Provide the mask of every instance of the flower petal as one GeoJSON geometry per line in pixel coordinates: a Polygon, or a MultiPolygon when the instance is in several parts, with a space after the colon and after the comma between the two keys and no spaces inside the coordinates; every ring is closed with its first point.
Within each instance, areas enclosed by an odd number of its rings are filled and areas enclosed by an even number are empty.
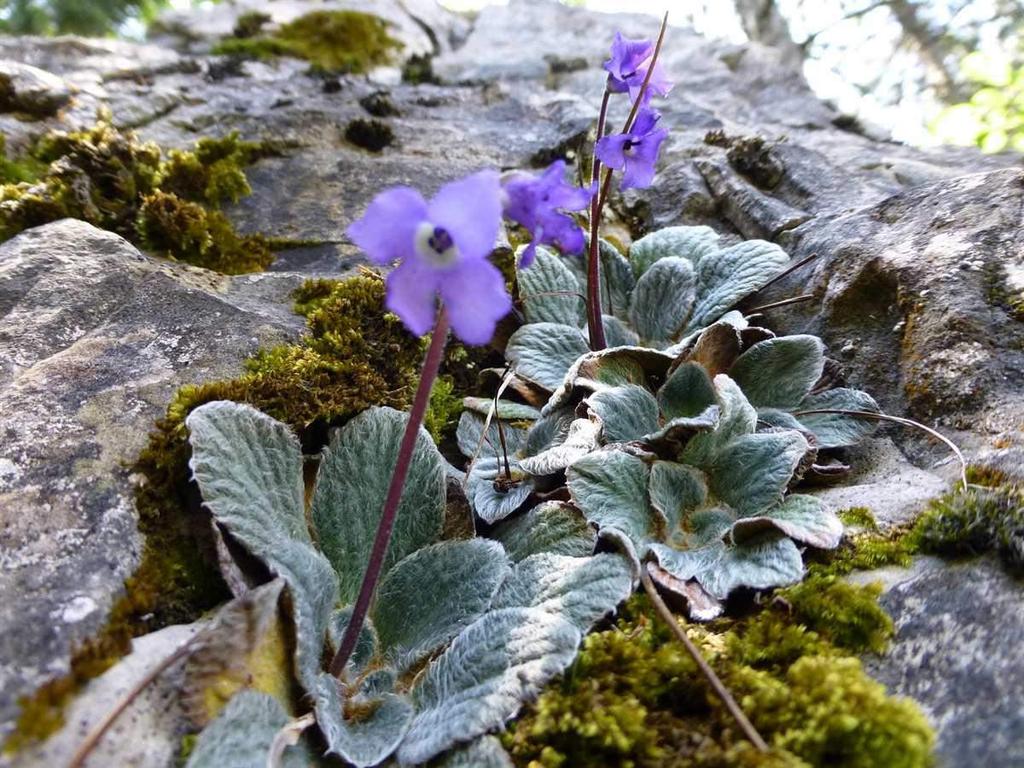
{"type": "Polygon", "coordinates": [[[399,316],[403,323],[412,333],[421,336],[428,332],[434,325],[436,314],[436,296],[439,284],[446,274],[413,258],[405,260],[396,268],[389,273],[386,280],[386,307],[399,316]]]}
{"type": "Polygon", "coordinates": [[[543,222],[543,237],[541,242],[556,245],[562,253],[579,253],[585,245],[585,238],[579,225],[569,215],[554,213],[544,217],[543,222]]]}
{"type": "Polygon", "coordinates": [[[413,188],[398,186],[379,193],[371,202],[363,216],[348,227],[346,231],[347,236],[368,255],[371,261],[378,264],[388,264],[414,253],[415,245],[415,233],[418,225],[426,219],[427,205],[421,194],[413,188]]]}
{"type": "Polygon", "coordinates": [[[637,113],[636,117],[630,131],[633,136],[642,137],[651,133],[662,116],[656,110],[646,107],[642,107],[637,113]]]}
{"type": "Polygon", "coordinates": [[[611,49],[611,58],[603,64],[604,68],[614,78],[621,81],[635,74],[645,60],[651,56],[654,45],[650,39],[633,39],[625,38],[620,32],[616,32],[611,49]]]}
{"type": "Polygon", "coordinates": [[[649,187],[654,178],[660,145],[668,135],[668,130],[662,129],[653,132],[644,137],[642,141],[635,145],[633,157],[628,158],[620,189],[649,187]]]}
{"type": "Polygon", "coordinates": [[[520,257],[519,266],[520,269],[525,269],[531,266],[535,258],[536,250],[539,241],[535,236],[522,253],[520,257]]]}
{"type": "Polygon", "coordinates": [[[456,336],[467,344],[476,345],[486,344],[493,336],[497,322],[511,310],[512,304],[501,272],[486,259],[466,259],[461,261],[452,269],[442,274],[440,291],[450,316],[452,328],[456,336]]]}
{"type": "Polygon", "coordinates": [[[429,221],[446,229],[455,242],[463,258],[480,259],[489,255],[494,248],[500,227],[502,208],[502,193],[498,172],[491,170],[484,170],[443,186],[428,205],[429,221]]]}
{"type": "Polygon", "coordinates": [[[598,141],[595,147],[595,154],[604,165],[617,170],[621,170],[624,166],[626,161],[624,151],[626,145],[632,138],[627,133],[604,137],[598,141]]]}

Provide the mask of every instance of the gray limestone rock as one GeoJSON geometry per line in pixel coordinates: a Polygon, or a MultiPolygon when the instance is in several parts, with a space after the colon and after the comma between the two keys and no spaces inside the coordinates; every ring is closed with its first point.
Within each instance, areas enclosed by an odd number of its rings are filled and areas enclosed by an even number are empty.
{"type": "Polygon", "coordinates": [[[178,386],[236,375],[242,359],[260,347],[296,336],[302,321],[290,312],[288,294],[297,284],[296,275],[268,274],[230,278],[144,256],[120,237],[78,221],[64,220],[23,233],[0,247],[0,497],[0,667],[0,735],[8,734],[17,711],[17,700],[51,678],[67,672],[70,649],[103,626],[108,611],[137,562],[140,544],[129,469],[178,386]]]}
{"type": "Polygon", "coordinates": [[[14,112],[36,117],[43,117],[53,115],[71,99],[71,91],[67,83],[61,78],[51,73],[33,66],[15,61],[0,60],[0,112],[14,112]]]}
{"type": "Polygon", "coordinates": [[[1024,763],[1024,665],[1020,664],[1019,649],[1024,646],[1024,583],[1008,573],[995,559],[983,558],[954,564],[923,556],[908,569],[888,569],[854,575],[858,582],[882,581],[885,589],[881,604],[893,617],[897,635],[887,655],[867,661],[867,670],[894,693],[909,696],[920,703],[939,733],[937,751],[940,766],[961,767],[1016,768],[1024,763]]]}

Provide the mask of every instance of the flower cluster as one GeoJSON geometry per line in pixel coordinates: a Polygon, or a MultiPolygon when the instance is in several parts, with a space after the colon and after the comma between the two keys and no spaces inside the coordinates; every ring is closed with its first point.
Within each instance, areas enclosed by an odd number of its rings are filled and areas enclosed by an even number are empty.
{"type": "Polygon", "coordinates": [[[599,138],[595,150],[596,157],[609,168],[624,171],[621,189],[647,187],[654,179],[656,162],[661,145],[669,131],[657,127],[661,115],[648,105],[653,95],[666,96],[673,86],[657,62],[651,63],[656,47],[650,40],[631,40],[617,33],[613,43],[611,58],[603,64],[607,73],[607,89],[613,93],[628,92],[637,109],[634,121],[623,133],[599,138]]]}
{"type": "Polygon", "coordinates": [[[556,246],[560,252],[573,254],[581,252],[585,244],[585,239],[581,228],[565,211],[581,210],[587,206],[596,191],[596,185],[586,188],[573,187],[564,180],[565,161],[559,160],[550,165],[546,171],[539,176],[522,173],[513,174],[504,185],[506,197],[505,214],[508,219],[518,223],[532,233],[532,239],[521,257],[520,265],[525,268],[532,263],[537,245],[542,244],[556,246]]]}
{"type": "MultiPolygon", "coordinates": [[[[503,217],[524,227],[532,237],[520,260],[520,268],[531,265],[538,245],[551,245],[564,254],[581,253],[587,240],[570,212],[584,210],[596,195],[597,183],[581,188],[566,182],[566,162],[559,159],[540,174],[514,172],[502,180],[496,171],[484,170],[443,186],[429,203],[415,188],[393,187],[376,196],[361,219],[351,224],[346,233],[377,265],[396,265],[387,278],[386,306],[400,317],[410,331],[420,336],[434,328],[439,302],[446,308],[454,334],[468,344],[484,344],[491,340],[497,324],[513,307],[501,274],[489,261],[503,217]]],[[[653,178],[660,146],[669,132],[656,126],[661,116],[648,105],[652,95],[666,96],[672,86],[655,60],[656,47],[648,40],[631,40],[616,33],[610,58],[604,65],[609,93],[629,93],[637,109],[635,119],[622,134],[598,138],[594,155],[609,168],[623,171],[622,188],[649,186],[653,178]]]]}

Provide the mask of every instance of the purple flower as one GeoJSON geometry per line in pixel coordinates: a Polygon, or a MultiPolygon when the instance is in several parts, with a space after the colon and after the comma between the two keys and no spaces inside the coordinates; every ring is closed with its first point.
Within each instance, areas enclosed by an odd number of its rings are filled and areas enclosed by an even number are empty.
{"type": "Polygon", "coordinates": [[[644,107],[639,110],[633,125],[628,133],[605,137],[598,141],[594,153],[606,166],[618,170],[625,169],[621,185],[621,189],[648,187],[655,176],[655,167],[660,146],[669,133],[666,129],[655,129],[660,116],[655,110],[644,107]]]}
{"type": "Polygon", "coordinates": [[[400,186],[387,189],[374,198],[363,217],[349,226],[345,233],[377,264],[400,263],[386,277],[386,307],[399,316],[408,329],[419,336],[434,327],[438,294],[446,307],[454,334],[468,344],[485,344],[492,338],[497,321],[512,309],[502,274],[487,259],[495,244],[501,221],[501,189],[497,172],[485,170],[443,186],[428,204],[416,189],[400,186]]]}
{"type": "MultiPolygon", "coordinates": [[[[611,58],[602,65],[608,73],[608,88],[612,91],[618,93],[629,91],[631,99],[635,101],[638,95],[648,71],[649,61],[653,56],[655,44],[648,40],[632,40],[624,37],[617,31],[612,45],[611,58]]],[[[656,63],[642,103],[646,105],[652,95],[666,96],[672,87],[660,64],[656,63]]]]}
{"type": "Polygon", "coordinates": [[[520,224],[531,232],[532,239],[521,258],[521,266],[525,268],[532,264],[538,244],[554,245],[563,253],[578,253],[584,248],[585,242],[583,232],[573,219],[563,211],[580,210],[587,206],[596,191],[595,187],[584,189],[570,185],[564,179],[565,161],[559,160],[552,163],[544,173],[539,176],[523,173],[516,174],[503,185],[506,197],[504,214],[507,218],[520,224]]]}

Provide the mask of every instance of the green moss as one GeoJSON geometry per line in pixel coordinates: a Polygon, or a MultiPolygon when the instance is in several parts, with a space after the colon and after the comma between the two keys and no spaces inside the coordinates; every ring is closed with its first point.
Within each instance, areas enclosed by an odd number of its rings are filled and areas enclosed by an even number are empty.
{"type": "Polygon", "coordinates": [[[23,182],[30,183],[36,181],[45,169],[45,164],[30,156],[14,159],[8,158],[6,144],[6,137],[0,133],[0,184],[15,184],[23,182]]]}
{"type": "Polygon", "coordinates": [[[858,658],[823,656],[803,656],[780,677],[740,667],[731,675],[733,686],[743,693],[741,703],[752,715],[753,721],[774,747],[794,753],[809,765],[833,768],[916,768],[930,764],[934,735],[924,715],[911,700],[887,695],[884,686],[866,675],[858,658]]]}
{"type": "Polygon", "coordinates": [[[342,11],[314,11],[283,25],[275,33],[228,37],[222,40],[214,47],[214,53],[243,56],[261,59],[289,56],[309,61],[314,70],[327,73],[363,73],[376,66],[388,63],[401,44],[388,34],[386,22],[374,15],[348,10],[342,11]]]}
{"type": "Polygon", "coordinates": [[[824,565],[823,572],[831,575],[842,576],[857,570],[870,570],[890,566],[908,567],[916,550],[914,542],[908,535],[909,529],[905,527],[895,527],[889,529],[848,534],[835,550],[813,553],[812,557],[824,565]]]}
{"type": "Polygon", "coordinates": [[[440,79],[437,77],[432,68],[432,56],[425,54],[414,54],[407,59],[402,68],[402,81],[409,84],[440,84],[440,79]]]}
{"type": "Polygon", "coordinates": [[[277,148],[265,142],[250,142],[241,140],[237,132],[233,132],[223,137],[199,139],[192,150],[171,150],[161,166],[157,185],[161,191],[174,194],[185,200],[216,206],[225,201],[235,202],[251,193],[243,168],[261,158],[279,154],[277,148]]]}
{"type": "Polygon", "coordinates": [[[812,567],[804,581],[778,593],[791,606],[793,616],[800,624],[814,631],[835,647],[854,653],[874,652],[880,654],[885,651],[894,633],[894,626],[891,619],[877,602],[882,590],[879,584],[863,586],[851,584],[834,575],[826,573],[819,567],[812,567]]]}
{"type": "Polygon", "coordinates": [[[842,522],[847,526],[854,526],[869,531],[878,531],[878,525],[874,516],[868,508],[864,507],[856,507],[842,510],[838,514],[842,522]]]}
{"type": "Polygon", "coordinates": [[[452,434],[457,424],[457,420],[463,409],[462,397],[455,392],[455,382],[451,376],[439,376],[435,382],[431,392],[429,404],[423,424],[438,445],[452,434]]]}
{"type": "Polygon", "coordinates": [[[996,551],[1007,566],[1016,570],[1024,570],[1024,491],[1018,486],[1006,484],[992,487],[971,487],[946,494],[932,501],[926,511],[917,521],[911,536],[921,551],[952,557],[971,556],[990,551],[996,551]]]}
{"type": "Polygon", "coordinates": [[[776,593],[776,598],[753,614],[685,629],[740,702],[772,750],[761,755],[744,739],[687,654],[655,616],[643,595],[630,599],[613,628],[587,636],[577,660],[560,682],[549,687],[502,739],[517,765],[532,768],[580,767],[667,768],[758,766],[853,768],[884,766],[919,768],[930,765],[934,735],[919,708],[910,700],[888,696],[883,686],[868,677],[853,654],[884,650],[894,625],[878,604],[879,587],[847,585],[821,564],[812,566],[806,582],[776,593]]]}
{"type": "Polygon", "coordinates": [[[85,131],[75,132],[53,131],[42,137],[30,154],[38,161],[49,165],[46,171],[35,183],[7,184],[0,191],[0,196],[5,204],[0,207],[0,237],[7,238],[26,228],[64,217],[78,218],[130,238],[134,233],[134,221],[141,199],[154,190],[160,166],[160,150],[155,144],[138,142],[132,133],[121,133],[102,117],[95,126],[85,131]]]}
{"type": "Polygon", "coordinates": [[[274,259],[267,241],[258,235],[241,236],[215,207],[225,201],[235,201],[251,191],[242,167],[279,149],[273,144],[244,142],[234,133],[221,138],[201,138],[191,151],[171,150],[165,160],[156,144],[139,142],[132,132],[115,129],[108,116],[102,116],[93,128],[76,132],[53,131],[42,137],[24,160],[4,161],[28,179],[0,185],[0,239],[7,239],[26,229],[67,217],[81,219],[167,257],[231,274],[263,269],[274,259]]]}
{"type": "Polygon", "coordinates": [[[346,140],[360,147],[372,152],[379,152],[394,142],[394,133],[390,125],[380,120],[374,119],[358,118],[349,122],[345,129],[345,136],[346,140]]]}
{"type": "Polygon", "coordinates": [[[272,19],[271,15],[258,11],[250,11],[240,15],[236,21],[232,34],[238,38],[247,38],[252,37],[260,33],[265,25],[269,23],[272,19]]]}
{"type": "Polygon", "coordinates": [[[144,198],[138,216],[137,233],[143,247],[159,255],[226,274],[237,274],[263,270],[273,262],[274,254],[265,238],[260,235],[239,235],[223,213],[183,200],[176,195],[159,191],[144,198]]]}

